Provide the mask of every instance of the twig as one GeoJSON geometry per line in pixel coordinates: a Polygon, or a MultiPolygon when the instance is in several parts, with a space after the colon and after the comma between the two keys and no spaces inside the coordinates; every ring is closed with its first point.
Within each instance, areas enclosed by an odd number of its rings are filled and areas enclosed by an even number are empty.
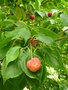
{"type": "Polygon", "coordinates": [[[31,59],[32,57],[32,44],[31,46],[31,59]]]}

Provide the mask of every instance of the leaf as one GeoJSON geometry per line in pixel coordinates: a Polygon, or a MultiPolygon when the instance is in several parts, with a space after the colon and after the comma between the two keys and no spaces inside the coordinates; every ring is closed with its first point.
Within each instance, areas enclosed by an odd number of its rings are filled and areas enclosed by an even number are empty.
{"type": "Polygon", "coordinates": [[[26,27],[23,21],[18,21],[14,24],[18,27],[23,27],[21,28],[25,27],[24,28],[26,27]]]}
{"type": "MultiPolygon", "coordinates": [[[[44,60],[43,64],[44,63],[48,66],[52,67],[58,70],[59,69],[63,70],[64,68],[62,60],[61,55],[57,47],[55,47],[56,45],[48,47],[43,46],[42,48],[42,46],[38,48],[40,49],[37,49],[36,54],[40,56],[41,56],[41,59],[43,56],[43,62],[44,60]]],[[[44,64],[43,65],[44,67],[44,64]]]]}
{"type": "Polygon", "coordinates": [[[54,48],[51,50],[50,48],[46,48],[45,59],[46,64],[48,64],[50,66],[55,68],[56,69],[63,69],[63,64],[61,58],[61,57],[58,50],[55,48],[54,48]]]}
{"type": "Polygon", "coordinates": [[[0,90],[15,90],[16,89],[17,90],[17,87],[15,87],[14,82],[8,81],[6,82],[8,83],[3,84],[3,80],[4,79],[0,78],[0,90]],[[11,83],[10,84],[10,82],[11,82],[11,83]],[[12,83],[14,84],[11,84],[12,83]]]}
{"type": "Polygon", "coordinates": [[[65,90],[68,90],[68,82],[67,84],[68,81],[64,80],[62,80],[64,81],[60,83],[60,89],[63,90],[61,89],[65,90]]]}
{"type": "Polygon", "coordinates": [[[24,10],[19,7],[16,7],[15,10],[14,14],[19,20],[22,19],[23,14],[22,16],[22,10],[24,10]]]}
{"type": "Polygon", "coordinates": [[[40,17],[41,15],[42,19],[45,15],[45,13],[40,11],[36,11],[38,10],[34,11],[37,12],[40,17]]]}
{"type": "Polygon", "coordinates": [[[38,34],[36,38],[38,40],[48,45],[52,43],[53,42],[52,38],[49,37],[44,35],[45,34],[38,34]]]}
{"type": "Polygon", "coordinates": [[[39,2],[40,4],[39,0],[35,0],[35,9],[39,9],[39,2]]]}
{"type": "Polygon", "coordinates": [[[34,79],[26,78],[26,79],[28,82],[29,86],[31,86],[31,89],[34,90],[39,90],[39,88],[40,84],[38,80],[34,79]]]}
{"type": "Polygon", "coordinates": [[[47,72],[45,62],[43,62],[43,70],[42,81],[41,80],[42,83],[45,82],[47,76],[47,72]]]}
{"type": "Polygon", "coordinates": [[[47,36],[53,39],[54,40],[58,38],[58,35],[54,32],[45,28],[40,27],[39,29],[39,33],[44,34],[46,35],[44,36],[47,36]]]}
{"type": "Polygon", "coordinates": [[[61,21],[63,26],[68,26],[68,14],[61,14],[60,18],[61,16],[61,21]]]}
{"type": "Polygon", "coordinates": [[[4,47],[11,41],[12,37],[7,37],[9,38],[4,38],[0,40],[0,49],[4,47]]]}
{"type": "Polygon", "coordinates": [[[12,12],[17,19],[19,20],[24,19],[22,20],[26,19],[26,13],[23,8],[19,7],[10,7],[12,12]]]}
{"type": "Polygon", "coordinates": [[[13,31],[10,32],[6,32],[5,36],[6,34],[6,37],[10,37],[11,36],[15,38],[16,39],[22,37],[26,40],[24,41],[26,41],[30,38],[31,34],[28,28],[19,27],[17,28],[13,31]]]}
{"type": "MultiPolygon", "coordinates": [[[[50,21],[47,20],[43,20],[42,24],[41,24],[41,27],[46,28],[51,25],[50,21]]],[[[44,30],[45,31],[45,30],[44,30]]],[[[44,33],[45,33],[45,32],[44,33]]]]}
{"type": "Polygon", "coordinates": [[[16,46],[17,47],[11,47],[8,51],[6,55],[6,68],[8,64],[12,61],[16,60],[17,56],[18,58],[19,52],[20,47],[16,46]]]}
{"type": "Polygon", "coordinates": [[[27,61],[29,60],[31,56],[29,55],[31,55],[31,51],[29,49],[24,53],[22,49],[20,53],[21,54],[19,58],[20,58],[20,64],[23,71],[29,78],[36,79],[40,81],[41,83],[41,79],[43,71],[43,66],[41,66],[41,68],[38,72],[34,73],[29,70],[28,69],[26,65],[27,61]]]}
{"type": "Polygon", "coordinates": [[[5,57],[8,50],[9,50],[10,46],[7,45],[7,46],[1,49],[0,50],[0,60],[1,60],[5,57]]]}
{"type": "Polygon", "coordinates": [[[2,0],[0,3],[1,6],[4,2],[4,0],[2,0]]]}
{"type": "Polygon", "coordinates": [[[57,58],[57,60],[59,64],[58,68],[63,69],[64,69],[64,67],[62,59],[61,54],[57,47],[52,47],[53,53],[57,58]]]}
{"type": "Polygon", "coordinates": [[[18,62],[13,62],[9,64],[7,68],[6,67],[6,60],[4,58],[2,65],[1,74],[3,78],[3,83],[7,82],[5,81],[11,78],[14,78],[19,76],[23,73],[22,72],[19,62],[19,59],[15,61],[17,61],[18,62]]]}
{"type": "Polygon", "coordinates": [[[13,30],[13,23],[15,23],[11,20],[5,20],[1,22],[1,27],[3,30],[7,30],[8,31],[13,30]]]}
{"type": "MultiPolygon", "coordinates": [[[[1,8],[0,11],[0,21],[4,20],[6,16],[4,12],[2,12],[1,8]]],[[[1,26],[0,25],[0,27],[1,27],[1,26]]]]}

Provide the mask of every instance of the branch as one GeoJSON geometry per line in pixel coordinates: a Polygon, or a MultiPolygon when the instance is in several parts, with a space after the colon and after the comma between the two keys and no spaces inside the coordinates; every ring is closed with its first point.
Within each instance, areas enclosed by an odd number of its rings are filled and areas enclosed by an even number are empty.
{"type": "Polygon", "coordinates": [[[60,38],[55,40],[56,41],[68,40],[68,37],[64,37],[60,38]]]}

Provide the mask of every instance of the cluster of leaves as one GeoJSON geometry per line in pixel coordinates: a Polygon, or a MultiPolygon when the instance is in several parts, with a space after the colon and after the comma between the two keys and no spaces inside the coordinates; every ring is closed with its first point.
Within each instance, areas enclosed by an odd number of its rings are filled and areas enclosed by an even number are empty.
{"type": "Polygon", "coordinates": [[[2,0],[0,3],[0,90],[21,90],[25,87],[29,88],[31,90],[67,90],[68,88],[67,82],[68,72],[67,68],[68,62],[67,63],[68,57],[68,41],[67,43],[68,37],[68,33],[67,31],[68,29],[64,27],[67,26],[68,26],[68,2],[64,0],[41,0],[2,0]],[[28,69],[26,65],[27,61],[31,59],[31,57],[38,57],[40,60],[42,65],[40,70],[34,73],[33,73],[30,71],[28,69]],[[55,69],[58,73],[58,76],[59,80],[57,81],[54,80],[49,78],[48,77],[49,74],[46,67],[51,67],[55,69]],[[50,17],[47,16],[47,14],[50,10],[52,12],[52,16],[50,17]],[[30,16],[31,14],[35,15],[34,20],[30,20],[30,16]],[[33,38],[37,39],[34,42],[34,43],[29,39],[33,38]],[[65,83],[60,83],[63,81],[65,83]]]}

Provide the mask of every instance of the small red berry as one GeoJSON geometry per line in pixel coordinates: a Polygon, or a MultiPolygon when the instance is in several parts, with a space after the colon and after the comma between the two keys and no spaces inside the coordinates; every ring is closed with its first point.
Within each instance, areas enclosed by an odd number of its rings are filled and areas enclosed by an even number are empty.
{"type": "Polygon", "coordinates": [[[40,58],[33,57],[35,58],[31,58],[28,62],[27,60],[27,68],[32,72],[37,72],[41,67],[41,63],[39,59],[40,58]]]}
{"type": "Polygon", "coordinates": [[[32,46],[36,46],[37,42],[36,38],[30,38],[30,42],[32,46]]]}
{"type": "Polygon", "coordinates": [[[35,19],[35,16],[34,15],[30,15],[30,19],[33,20],[35,19]]]}
{"type": "Polygon", "coordinates": [[[51,17],[52,16],[52,12],[48,12],[48,17],[51,17]]]}

